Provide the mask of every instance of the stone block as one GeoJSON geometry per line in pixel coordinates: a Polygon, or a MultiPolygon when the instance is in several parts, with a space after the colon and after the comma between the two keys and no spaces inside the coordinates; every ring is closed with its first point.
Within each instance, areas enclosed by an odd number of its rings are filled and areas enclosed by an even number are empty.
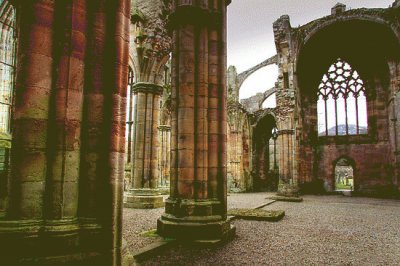
{"type": "Polygon", "coordinates": [[[158,190],[146,189],[132,189],[129,194],[124,197],[124,207],[126,208],[147,209],[151,209],[164,207],[164,205],[163,196],[160,194],[158,190]]]}

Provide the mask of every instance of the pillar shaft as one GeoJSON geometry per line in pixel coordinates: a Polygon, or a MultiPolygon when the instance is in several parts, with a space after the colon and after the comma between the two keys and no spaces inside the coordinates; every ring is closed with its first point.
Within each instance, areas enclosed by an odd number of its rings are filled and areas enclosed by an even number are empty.
{"type": "Polygon", "coordinates": [[[46,163],[46,153],[49,124],[48,116],[53,79],[53,37],[54,33],[52,28],[55,18],[55,1],[43,1],[28,2],[18,9],[19,15],[20,37],[18,41],[19,48],[16,89],[13,122],[13,140],[11,154],[11,170],[12,176],[10,186],[9,207],[7,213],[8,219],[21,219],[38,220],[43,218],[44,214],[43,206],[45,202],[46,163]]]}
{"type": "Polygon", "coordinates": [[[170,197],[166,202],[166,208],[165,213],[158,222],[158,230],[161,235],[179,238],[204,239],[218,239],[226,237],[231,232],[230,224],[226,220],[226,98],[226,1],[216,1],[200,2],[174,1],[170,18],[170,25],[173,31],[172,90],[172,104],[173,108],[171,124],[171,188],[170,197]]]}
{"type": "Polygon", "coordinates": [[[60,53],[55,55],[54,61],[55,69],[60,74],[52,73],[56,78],[54,82],[55,86],[50,103],[47,154],[47,161],[48,167],[46,187],[46,218],[51,220],[60,219],[76,219],[78,206],[78,184],[80,153],[80,139],[83,95],[83,88],[86,47],[86,1],[82,0],[71,2],[57,2],[55,17],[55,22],[60,24],[60,28],[53,37],[58,45],[54,49],[59,49],[60,53]]]}
{"type": "Polygon", "coordinates": [[[134,139],[132,144],[133,148],[132,159],[132,181],[133,187],[125,198],[124,207],[146,209],[164,207],[163,198],[157,190],[157,185],[159,177],[158,161],[159,149],[159,139],[158,126],[160,114],[160,98],[163,91],[163,86],[150,83],[139,82],[133,85],[133,91],[136,98],[136,103],[134,107],[134,139]]]}
{"type": "Polygon", "coordinates": [[[8,265],[16,265],[20,262],[36,265],[63,263],[93,265],[121,265],[121,234],[125,124],[125,108],[128,66],[130,0],[103,1],[93,1],[80,0],[68,1],[43,0],[31,1],[15,0],[19,29],[15,102],[13,118],[9,203],[4,219],[0,219],[0,248],[3,262],[8,265]]]}
{"type": "Polygon", "coordinates": [[[159,166],[160,172],[159,176],[158,187],[169,187],[170,171],[170,155],[171,127],[168,125],[161,125],[158,127],[159,131],[160,144],[159,159],[159,166]]]}
{"type": "Polygon", "coordinates": [[[295,142],[295,132],[294,127],[293,118],[289,117],[284,118],[286,119],[278,120],[277,125],[279,129],[279,135],[277,141],[279,148],[279,152],[277,155],[277,159],[279,163],[279,179],[278,194],[285,196],[298,196],[299,189],[296,174],[295,153],[296,149],[295,142]]]}
{"type": "Polygon", "coordinates": [[[158,166],[158,155],[159,149],[158,130],[158,126],[160,114],[160,98],[162,93],[163,87],[155,84],[145,83],[136,83],[133,87],[134,94],[136,98],[136,104],[134,107],[134,128],[135,136],[133,142],[133,156],[132,160],[133,164],[132,170],[133,186],[134,189],[149,188],[153,189],[157,188],[157,182],[159,173],[158,166]]]}

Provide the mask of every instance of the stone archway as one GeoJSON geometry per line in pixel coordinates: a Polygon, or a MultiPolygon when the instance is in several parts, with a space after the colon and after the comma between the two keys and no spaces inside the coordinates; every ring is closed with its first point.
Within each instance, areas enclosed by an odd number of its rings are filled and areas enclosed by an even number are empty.
{"type": "Polygon", "coordinates": [[[253,183],[254,190],[259,191],[277,191],[278,187],[278,173],[276,167],[278,163],[276,158],[279,151],[277,149],[276,144],[276,140],[273,139],[273,129],[276,128],[276,123],[275,118],[272,114],[268,113],[262,113],[255,124],[252,137],[253,141],[253,153],[252,157],[253,165],[252,169],[253,183]]]}

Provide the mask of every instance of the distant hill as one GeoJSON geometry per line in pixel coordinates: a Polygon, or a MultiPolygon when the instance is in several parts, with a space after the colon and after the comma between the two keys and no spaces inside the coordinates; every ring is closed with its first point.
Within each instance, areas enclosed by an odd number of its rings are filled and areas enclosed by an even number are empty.
{"type": "MultiPolygon", "coordinates": [[[[351,135],[356,135],[357,133],[357,126],[353,124],[349,125],[348,126],[348,134],[351,135]]],[[[344,124],[340,124],[342,125],[338,125],[338,135],[346,135],[346,125],[344,124]]],[[[359,134],[367,134],[368,132],[368,131],[367,127],[365,127],[359,126],[359,134]]],[[[335,126],[328,129],[328,135],[336,135],[336,126],[335,126]]],[[[319,136],[323,136],[326,135],[325,131],[320,133],[319,132],[319,136]]]]}

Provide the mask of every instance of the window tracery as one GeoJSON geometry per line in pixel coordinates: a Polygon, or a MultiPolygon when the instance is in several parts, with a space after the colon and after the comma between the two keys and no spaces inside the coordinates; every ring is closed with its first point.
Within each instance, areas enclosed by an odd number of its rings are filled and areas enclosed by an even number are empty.
{"type": "Polygon", "coordinates": [[[350,64],[344,61],[339,58],[335,63],[331,65],[327,73],[323,77],[318,89],[318,100],[317,104],[318,118],[318,136],[324,136],[351,135],[367,134],[368,129],[367,124],[367,104],[365,84],[356,70],[351,67],[350,64]]]}

